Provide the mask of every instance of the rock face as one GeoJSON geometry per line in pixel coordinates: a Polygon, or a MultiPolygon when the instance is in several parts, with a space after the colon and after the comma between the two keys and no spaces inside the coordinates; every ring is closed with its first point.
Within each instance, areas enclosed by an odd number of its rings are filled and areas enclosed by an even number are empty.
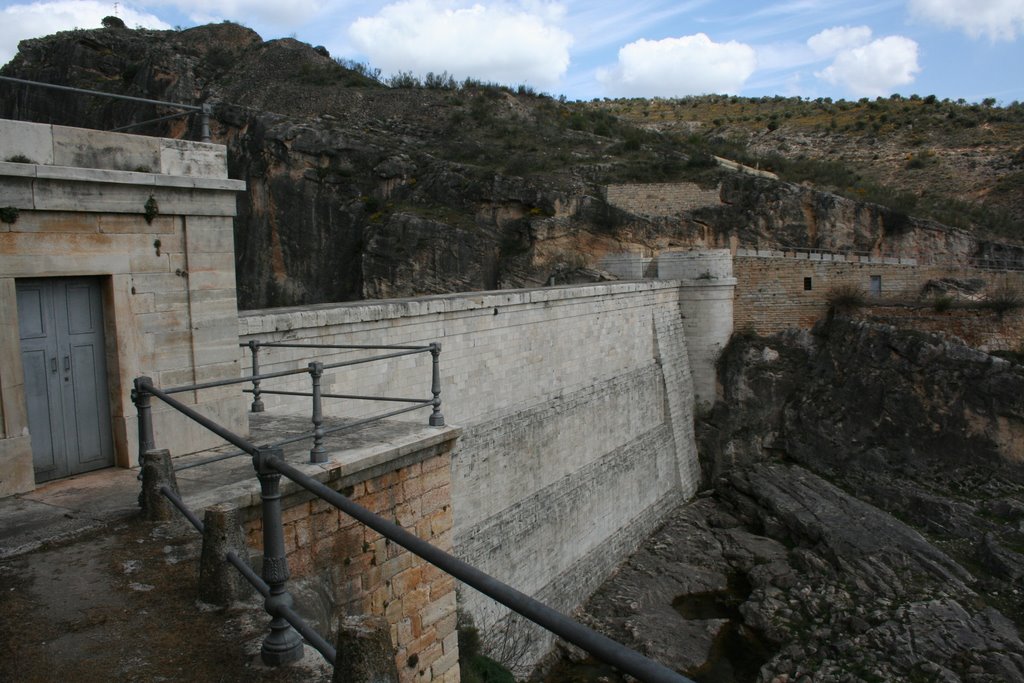
{"type": "Polygon", "coordinates": [[[719,363],[724,399],[698,421],[700,446],[710,490],[676,510],[644,547],[612,576],[585,607],[585,618],[597,628],[700,681],[1024,681],[1024,649],[1019,630],[1024,623],[1024,466],[1018,432],[1023,423],[1024,368],[942,338],[834,317],[810,331],[794,331],[769,338],[734,338],[719,363]]]}
{"type": "MultiPolygon", "coordinates": [[[[568,103],[491,87],[390,89],[338,64],[323,50],[288,39],[264,41],[250,29],[226,23],[175,31],[108,29],[74,31],[22,42],[5,75],[155,99],[213,105],[212,138],[228,147],[230,175],[248,182],[249,192],[240,200],[235,232],[239,306],[249,308],[586,281],[608,277],[595,269],[606,254],[704,246],[789,246],[910,255],[939,253],[958,261],[976,255],[1022,258],[1010,247],[979,242],[968,234],[796,185],[728,173],[694,175],[711,188],[720,186],[723,205],[666,217],[636,215],[610,207],[603,198],[606,183],[637,180],[646,169],[663,166],[685,170],[686,156],[670,138],[626,145],[631,129],[605,122],[590,131],[573,122],[582,115],[568,103]]],[[[0,117],[108,129],[172,113],[172,109],[0,83],[0,117]]],[[[135,128],[142,134],[197,137],[197,121],[185,118],[135,128]]]]}

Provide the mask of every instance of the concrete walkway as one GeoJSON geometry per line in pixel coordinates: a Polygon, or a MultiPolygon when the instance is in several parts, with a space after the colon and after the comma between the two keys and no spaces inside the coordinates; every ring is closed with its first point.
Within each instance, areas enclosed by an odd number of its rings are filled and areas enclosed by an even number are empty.
{"type": "MultiPolygon", "coordinates": [[[[147,523],[138,512],[139,471],[111,468],[42,485],[35,491],[0,500],[0,649],[0,680],[30,683],[72,679],[79,683],[170,680],[327,683],[332,677],[330,666],[309,646],[302,662],[280,669],[269,669],[260,662],[259,650],[269,619],[255,590],[250,600],[223,609],[197,602],[199,535],[181,518],[169,523],[147,523]]],[[[329,463],[309,465],[309,440],[285,447],[285,460],[319,480],[336,479],[393,466],[394,462],[434,441],[452,439],[457,429],[429,427],[423,423],[381,422],[333,435],[326,440],[329,463]]],[[[200,515],[206,504],[228,500],[240,505],[259,500],[259,488],[249,457],[242,456],[177,472],[179,488],[185,503],[200,515]]],[[[308,418],[263,415],[252,416],[250,441],[261,444],[309,429],[308,418]]],[[[210,457],[210,452],[175,459],[176,466],[210,457]]]]}
{"type": "MultiPolygon", "coordinates": [[[[0,499],[0,560],[32,551],[47,543],[61,542],[109,523],[138,515],[138,496],[141,489],[137,469],[108,468],[42,485],[33,492],[0,499]]],[[[424,442],[444,437],[452,428],[433,428],[421,423],[382,421],[326,436],[324,444],[328,452],[328,462],[320,465],[309,465],[310,439],[284,446],[285,459],[318,479],[336,478],[392,462],[424,442]]],[[[231,502],[242,508],[259,502],[259,486],[248,455],[178,471],[176,475],[182,499],[202,517],[201,510],[214,503],[231,502]]],[[[311,427],[307,417],[262,413],[250,415],[250,442],[265,444],[307,431],[311,427]]],[[[225,447],[174,459],[176,467],[191,465],[221,453],[237,451],[233,446],[225,447]]],[[[281,487],[286,492],[293,486],[286,480],[281,487]]]]}

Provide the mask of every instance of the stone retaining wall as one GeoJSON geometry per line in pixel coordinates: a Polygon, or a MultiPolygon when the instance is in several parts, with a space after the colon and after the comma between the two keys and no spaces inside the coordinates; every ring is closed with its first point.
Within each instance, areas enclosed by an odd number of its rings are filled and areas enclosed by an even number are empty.
{"type": "Polygon", "coordinates": [[[1024,292],[1024,273],[979,269],[916,265],[912,260],[904,262],[899,259],[872,259],[842,260],[789,256],[780,253],[769,255],[736,255],[733,266],[737,283],[734,308],[734,329],[762,334],[772,334],[792,326],[808,328],[828,313],[828,293],[836,287],[847,286],[860,288],[870,301],[872,297],[872,277],[877,278],[881,299],[920,300],[925,285],[931,280],[951,278],[963,281],[982,280],[989,287],[1006,283],[1024,292]]]}

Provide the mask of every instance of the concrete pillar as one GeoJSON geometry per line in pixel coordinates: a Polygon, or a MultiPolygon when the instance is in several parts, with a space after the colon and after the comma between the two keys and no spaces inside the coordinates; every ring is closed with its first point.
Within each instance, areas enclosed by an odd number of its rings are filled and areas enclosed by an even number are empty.
{"type": "Polygon", "coordinates": [[[161,487],[166,485],[177,495],[178,487],[169,451],[164,449],[146,451],[142,457],[142,491],[139,497],[139,502],[145,518],[151,521],[170,521],[178,513],[169,499],[160,492],[161,487]]]}
{"type": "Polygon", "coordinates": [[[238,570],[224,559],[229,552],[233,552],[244,560],[248,560],[248,551],[245,544],[239,518],[239,512],[235,506],[227,504],[219,504],[206,508],[204,516],[204,525],[199,582],[199,599],[207,603],[222,606],[227,606],[246,597],[251,589],[238,570]]]}
{"type": "Polygon", "coordinates": [[[395,652],[391,642],[389,625],[383,617],[374,615],[343,616],[339,625],[336,662],[333,679],[333,683],[398,683],[399,679],[395,658],[395,652]]]}

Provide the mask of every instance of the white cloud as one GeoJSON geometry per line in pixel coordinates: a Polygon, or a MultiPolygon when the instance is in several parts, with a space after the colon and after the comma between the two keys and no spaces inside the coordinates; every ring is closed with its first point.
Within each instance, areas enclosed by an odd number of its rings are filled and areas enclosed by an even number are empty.
{"type": "Polygon", "coordinates": [[[273,26],[277,28],[294,28],[307,23],[316,17],[324,8],[324,3],[319,1],[285,2],[278,0],[219,0],[215,3],[208,0],[139,0],[140,4],[151,6],[168,6],[176,8],[198,25],[228,19],[247,25],[273,26]]]}
{"type": "Polygon", "coordinates": [[[865,45],[840,52],[831,65],[815,75],[830,83],[844,87],[854,95],[863,96],[878,96],[891,94],[894,88],[912,83],[920,68],[918,64],[918,46],[915,41],[901,36],[889,36],[871,42],[865,45]]]}
{"type": "Polygon", "coordinates": [[[714,93],[732,94],[738,92],[758,65],[754,49],[748,45],[732,41],[725,43],[715,43],[705,34],[699,33],[694,35],[651,41],[643,39],[625,45],[619,50],[617,66],[597,71],[597,78],[609,93],[616,96],[666,97],[714,93]]]}
{"type": "Polygon", "coordinates": [[[428,0],[409,0],[384,7],[375,16],[359,18],[350,27],[349,36],[355,47],[385,73],[411,71],[418,74],[448,72],[460,79],[468,77],[508,84],[525,83],[543,87],[555,85],[565,74],[570,62],[569,50],[573,36],[556,25],[563,11],[560,5],[534,3],[516,6],[504,4],[461,6],[442,6],[428,0]]]}
{"type": "MultiPolygon", "coordinates": [[[[76,28],[100,28],[102,18],[114,14],[112,3],[89,0],[64,0],[60,1],[10,5],[0,10],[0,64],[8,62],[15,54],[20,40],[48,35],[60,31],[76,28]]],[[[117,14],[129,28],[140,25],[150,28],[166,29],[170,27],[154,15],[135,10],[122,4],[117,14]]]]}
{"type": "Polygon", "coordinates": [[[993,41],[1005,40],[1013,42],[1019,34],[1024,33],[1024,3],[1020,0],[910,0],[909,7],[912,14],[947,27],[960,28],[973,38],[986,36],[993,41]]]}
{"type": "Polygon", "coordinates": [[[806,43],[816,56],[823,58],[830,57],[846,50],[865,45],[871,40],[872,30],[866,26],[856,27],[835,27],[824,30],[808,39],[806,43]]]}

